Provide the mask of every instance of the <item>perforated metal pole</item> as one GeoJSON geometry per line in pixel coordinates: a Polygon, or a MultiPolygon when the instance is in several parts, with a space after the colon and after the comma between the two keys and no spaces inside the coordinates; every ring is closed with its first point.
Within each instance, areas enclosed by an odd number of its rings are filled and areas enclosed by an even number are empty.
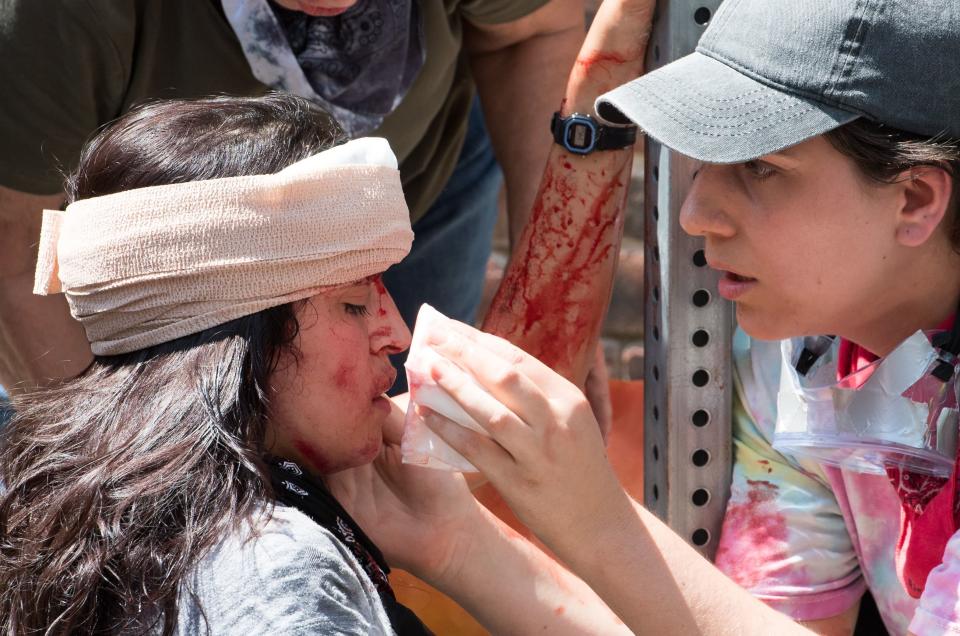
{"type": "MultiPolygon", "coordinates": [[[[679,227],[679,212],[693,175],[694,163],[647,138],[645,161],[645,308],[645,505],[710,559],[716,550],[722,516],[729,491],[731,460],[730,432],[732,381],[731,366],[732,308],[716,294],[717,276],[706,267],[700,239],[689,238],[679,227]]],[[[648,62],[650,70],[691,53],[721,0],[660,0],[648,62]]]]}

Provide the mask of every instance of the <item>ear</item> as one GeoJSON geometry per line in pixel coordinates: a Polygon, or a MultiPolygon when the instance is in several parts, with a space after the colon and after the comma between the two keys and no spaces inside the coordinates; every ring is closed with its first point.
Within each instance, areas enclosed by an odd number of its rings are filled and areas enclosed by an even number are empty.
{"type": "Polygon", "coordinates": [[[952,194],[952,177],[945,168],[933,166],[918,166],[904,172],[898,179],[898,183],[903,189],[903,197],[902,206],[898,213],[898,219],[896,231],[896,239],[899,244],[908,247],[917,247],[927,242],[940,225],[949,208],[952,194]]]}

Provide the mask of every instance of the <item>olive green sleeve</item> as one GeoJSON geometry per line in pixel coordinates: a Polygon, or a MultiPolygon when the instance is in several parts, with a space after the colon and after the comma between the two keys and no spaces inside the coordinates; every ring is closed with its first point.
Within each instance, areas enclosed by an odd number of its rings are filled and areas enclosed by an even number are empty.
{"type": "Polygon", "coordinates": [[[49,194],[62,190],[62,172],[73,169],[83,142],[100,126],[119,114],[129,69],[129,51],[124,51],[119,43],[133,41],[135,0],[116,2],[104,0],[6,0],[0,3],[0,77],[5,86],[0,104],[0,185],[28,193],[49,194]]]}

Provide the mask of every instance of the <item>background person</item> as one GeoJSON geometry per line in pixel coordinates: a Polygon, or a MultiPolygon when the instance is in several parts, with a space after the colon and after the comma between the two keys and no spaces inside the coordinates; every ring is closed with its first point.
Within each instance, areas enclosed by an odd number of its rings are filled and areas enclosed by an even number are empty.
{"type": "Polygon", "coordinates": [[[349,122],[351,134],[375,133],[387,137],[397,152],[417,237],[411,257],[387,280],[408,323],[424,300],[463,320],[472,320],[481,291],[496,211],[500,178],[474,97],[479,90],[496,155],[504,167],[512,231],[517,235],[525,223],[550,141],[547,124],[562,95],[564,81],[583,36],[583,8],[580,0],[424,1],[407,2],[300,0],[201,1],[112,0],[94,3],[59,0],[54,5],[23,1],[6,2],[0,10],[0,75],[11,98],[0,102],[0,327],[0,383],[9,389],[74,375],[87,365],[91,357],[78,325],[70,319],[60,298],[35,298],[29,293],[41,210],[62,205],[60,170],[74,168],[82,142],[101,126],[144,100],[217,94],[260,95],[272,87],[304,95],[349,122]]]}
{"type": "MultiPolygon", "coordinates": [[[[859,3],[835,0],[789,4],[747,0],[721,6],[695,52],[604,97],[666,146],[702,161],[680,216],[685,231],[705,237],[707,263],[723,272],[718,293],[735,302],[739,326],[750,336],[767,340],[835,333],[841,340],[830,370],[846,382],[921,330],[951,330],[960,298],[958,178],[960,167],[960,99],[949,60],[960,58],[960,16],[951,2],[878,3],[865,12],[859,3]]],[[[956,462],[948,477],[930,476],[903,462],[875,475],[775,450],[773,444],[782,367],[780,346],[738,335],[735,342],[734,474],[715,567],[622,491],[609,466],[583,398],[529,356],[488,336],[467,329],[434,345],[457,364],[436,368],[437,380],[488,430],[493,441],[435,418],[434,429],[488,476],[517,514],[635,630],[661,633],[803,633],[851,633],[863,590],[870,589],[890,633],[938,634],[956,630],[960,620],[956,462]],[[457,365],[473,372],[496,399],[470,389],[457,365]]],[[[905,374],[918,372],[901,358],[886,357],[905,374]]],[[[913,399],[895,392],[892,401],[913,399]]]]}

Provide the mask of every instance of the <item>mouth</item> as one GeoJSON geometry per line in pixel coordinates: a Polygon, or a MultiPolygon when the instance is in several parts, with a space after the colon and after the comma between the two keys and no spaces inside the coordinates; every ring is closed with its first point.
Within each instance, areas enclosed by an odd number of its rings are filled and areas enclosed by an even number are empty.
{"type": "Polygon", "coordinates": [[[758,283],[757,279],[746,275],[736,270],[724,263],[717,262],[713,262],[708,258],[708,266],[721,273],[721,277],[718,283],[718,292],[721,297],[731,301],[736,301],[753,288],[758,283]]]}
{"type": "Polygon", "coordinates": [[[756,279],[747,275],[723,262],[714,260],[708,255],[706,259],[708,267],[719,272],[725,278],[737,282],[747,282],[756,281],[756,279]]]}
{"type": "Polygon", "coordinates": [[[718,283],[718,292],[720,296],[730,301],[738,301],[757,284],[757,280],[728,270],[723,270],[723,274],[718,283]]]}
{"type": "Polygon", "coordinates": [[[733,282],[743,283],[748,282],[755,282],[757,279],[737,274],[736,272],[728,271],[723,271],[722,273],[724,279],[729,280],[733,282]]]}

